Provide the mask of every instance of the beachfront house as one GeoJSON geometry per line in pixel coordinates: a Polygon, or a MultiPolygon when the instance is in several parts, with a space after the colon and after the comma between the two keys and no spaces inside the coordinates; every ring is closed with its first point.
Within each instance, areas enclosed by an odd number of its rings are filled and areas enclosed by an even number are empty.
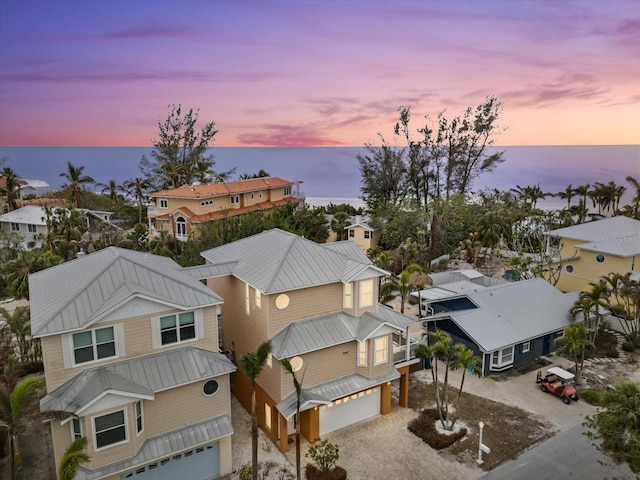
{"type": "Polygon", "coordinates": [[[563,335],[564,330],[573,320],[570,310],[577,298],[577,294],[564,294],[541,277],[517,282],[507,282],[484,286],[469,282],[465,288],[444,285],[428,297],[429,290],[424,291],[423,302],[427,303],[427,316],[422,321],[423,328],[429,332],[440,330],[446,331],[456,343],[463,343],[482,359],[481,370],[483,377],[506,370],[548,354],[555,350],[554,340],[563,335]]]}
{"type": "Polygon", "coordinates": [[[162,230],[174,235],[177,239],[186,240],[198,225],[234,216],[239,216],[249,212],[269,210],[277,206],[293,203],[299,205],[304,204],[304,194],[298,190],[300,182],[293,182],[275,177],[264,177],[231,182],[196,185],[184,185],[178,188],[151,193],[149,196],[155,203],[147,208],[150,236],[155,236],[162,230]]]}
{"type": "MultiPolygon", "coordinates": [[[[288,359],[301,368],[297,373],[303,385],[299,423],[302,433],[309,441],[363,420],[389,413],[391,409],[391,382],[399,378],[399,404],[406,407],[408,403],[408,376],[412,366],[420,367],[418,359],[413,358],[409,327],[417,321],[378,303],[378,279],[388,274],[374,265],[356,244],[350,241],[320,244],[277,229],[273,229],[201,253],[208,263],[190,270],[198,278],[207,279],[207,285],[226,299],[221,316],[223,346],[236,361],[245,353],[255,351],[262,342],[271,341],[272,353],[257,381],[257,411],[259,424],[273,442],[279,442],[281,452],[287,452],[289,435],[293,432],[296,413],[296,396],[291,377],[281,366],[281,360],[288,359]]],[[[238,370],[233,383],[233,392],[248,411],[251,404],[250,385],[246,377],[238,370]]]]}
{"type": "Polygon", "coordinates": [[[626,274],[640,271],[640,221],[624,216],[615,216],[558,229],[548,232],[549,244],[548,253],[554,260],[554,266],[561,270],[556,287],[566,292],[591,290],[591,283],[597,283],[601,277],[613,273],[626,274]]]}
{"type": "Polygon", "coordinates": [[[179,478],[206,479],[227,475],[232,472],[230,375],[236,368],[219,350],[217,320],[222,298],[188,274],[171,259],[140,252],[110,247],[29,276],[32,336],[41,340],[47,393],[40,403],[41,412],[66,412],[62,419],[49,419],[56,465],[72,441],[79,437],[87,437],[86,451],[92,460],[80,467],[76,479],[117,479],[158,480],[179,478]]]}

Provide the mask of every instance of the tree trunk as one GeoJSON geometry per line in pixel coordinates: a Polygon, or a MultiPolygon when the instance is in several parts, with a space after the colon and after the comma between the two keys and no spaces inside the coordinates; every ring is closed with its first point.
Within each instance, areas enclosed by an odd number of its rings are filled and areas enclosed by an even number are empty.
{"type": "Polygon", "coordinates": [[[258,480],[258,426],[256,408],[256,401],[255,386],[252,390],[251,424],[252,444],[252,480],[258,480]]]}

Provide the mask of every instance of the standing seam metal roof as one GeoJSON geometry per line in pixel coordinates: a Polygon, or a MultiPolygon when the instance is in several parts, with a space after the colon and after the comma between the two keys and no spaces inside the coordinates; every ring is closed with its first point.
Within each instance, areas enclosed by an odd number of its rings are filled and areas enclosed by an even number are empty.
{"type": "Polygon", "coordinates": [[[83,328],[115,306],[136,295],[144,295],[175,307],[187,309],[220,304],[223,300],[195,278],[183,272],[180,266],[169,258],[115,247],[110,247],[88,255],[30,275],[29,280],[31,310],[32,336],[39,337],[83,328]]]}

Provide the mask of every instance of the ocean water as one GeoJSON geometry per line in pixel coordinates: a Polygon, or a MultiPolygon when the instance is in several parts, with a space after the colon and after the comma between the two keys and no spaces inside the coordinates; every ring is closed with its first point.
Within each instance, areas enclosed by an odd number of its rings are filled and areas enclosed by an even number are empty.
{"type": "MultiPolygon", "coordinates": [[[[483,175],[475,181],[472,190],[477,191],[487,188],[506,190],[520,186],[540,185],[543,191],[554,193],[562,191],[571,183],[574,187],[588,183],[613,181],[628,187],[622,203],[629,201],[633,192],[625,178],[629,175],[640,179],[640,145],[622,145],[618,146],[519,146],[497,147],[493,150],[505,151],[505,160],[493,173],[483,175]]],[[[356,155],[366,153],[363,147],[212,147],[211,152],[214,156],[216,171],[236,170],[234,178],[243,173],[256,173],[262,168],[272,175],[295,181],[301,181],[300,189],[312,205],[345,201],[358,204],[362,182],[356,155]]],[[[105,184],[114,179],[118,184],[141,175],[138,166],[141,157],[150,153],[152,147],[26,147],[0,146],[0,158],[6,158],[4,165],[13,168],[21,178],[43,180],[57,188],[65,181],[59,174],[65,172],[68,160],[76,166],[85,166],[84,173],[105,184]]],[[[563,206],[564,202],[555,198],[544,201],[547,207],[563,206]]]]}

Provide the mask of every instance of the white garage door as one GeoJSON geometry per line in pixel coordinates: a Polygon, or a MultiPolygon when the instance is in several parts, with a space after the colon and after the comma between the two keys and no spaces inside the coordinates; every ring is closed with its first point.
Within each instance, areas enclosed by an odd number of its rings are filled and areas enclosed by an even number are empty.
{"type": "Polygon", "coordinates": [[[121,475],[121,480],[127,479],[136,480],[173,480],[177,479],[202,480],[206,480],[219,476],[219,465],[218,442],[202,447],[196,448],[178,455],[171,456],[131,472],[121,475]]]}
{"type": "Polygon", "coordinates": [[[352,424],[374,417],[380,413],[380,388],[376,387],[338,400],[329,405],[321,406],[319,418],[319,432],[320,436],[324,435],[352,424]]]}

